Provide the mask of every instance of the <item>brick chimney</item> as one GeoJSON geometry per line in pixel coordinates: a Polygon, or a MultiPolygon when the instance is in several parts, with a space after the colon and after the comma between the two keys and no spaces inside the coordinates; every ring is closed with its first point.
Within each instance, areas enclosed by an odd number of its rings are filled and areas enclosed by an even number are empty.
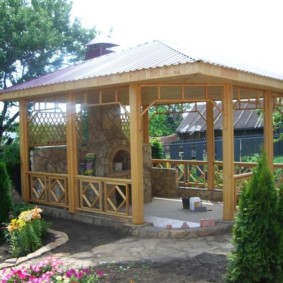
{"type": "Polygon", "coordinates": [[[105,40],[103,41],[100,40],[96,38],[87,43],[87,49],[85,57],[86,60],[92,59],[107,54],[114,52],[114,51],[110,49],[113,47],[118,46],[118,45],[105,40]]]}

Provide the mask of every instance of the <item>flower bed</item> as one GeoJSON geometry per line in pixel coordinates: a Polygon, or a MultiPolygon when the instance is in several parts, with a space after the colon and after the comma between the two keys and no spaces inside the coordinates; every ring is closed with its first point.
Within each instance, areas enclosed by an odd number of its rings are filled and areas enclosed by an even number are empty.
{"type": "Polygon", "coordinates": [[[45,220],[41,218],[41,214],[42,210],[36,207],[34,209],[28,210],[21,212],[17,218],[12,219],[7,228],[7,238],[10,244],[11,252],[13,257],[17,257],[27,255],[27,254],[36,250],[42,246],[42,241],[48,230],[48,226],[45,220]]]}
{"type": "Polygon", "coordinates": [[[2,279],[0,283],[19,283],[23,282],[36,283],[46,283],[50,282],[61,283],[92,283],[99,282],[99,279],[104,275],[102,271],[96,271],[92,268],[70,269],[65,271],[61,269],[63,264],[61,261],[51,257],[49,257],[35,265],[32,265],[27,268],[25,267],[7,269],[3,269],[0,274],[2,279]]]}

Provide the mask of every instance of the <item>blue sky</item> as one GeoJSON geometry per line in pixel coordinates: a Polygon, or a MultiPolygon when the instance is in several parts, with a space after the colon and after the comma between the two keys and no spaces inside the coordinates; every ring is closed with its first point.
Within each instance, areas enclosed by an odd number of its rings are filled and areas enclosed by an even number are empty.
{"type": "Polygon", "coordinates": [[[194,56],[206,57],[221,62],[237,62],[252,66],[283,75],[283,18],[282,14],[283,4],[281,0],[270,0],[266,1],[260,0],[184,0],[142,0],[73,0],[73,8],[72,15],[79,18],[85,27],[96,27],[104,37],[111,36],[111,41],[118,44],[123,48],[132,47],[142,43],[157,39],[183,46],[194,56]]]}

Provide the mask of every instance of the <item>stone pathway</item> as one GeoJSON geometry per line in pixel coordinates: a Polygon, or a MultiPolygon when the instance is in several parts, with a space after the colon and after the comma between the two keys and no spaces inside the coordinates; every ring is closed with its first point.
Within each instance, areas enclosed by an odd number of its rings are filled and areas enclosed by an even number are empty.
{"type": "Polygon", "coordinates": [[[81,223],[68,220],[54,219],[54,230],[59,228],[69,236],[69,241],[61,246],[46,253],[36,258],[30,258],[21,265],[29,265],[38,262],[48,256],[55,257],[64,261],[64,266],[73,268],[99,265],[103,263],[109,263],[129,261],[138,261],[149,260],[158,262],[191,257],[204,253],[222,254],[226,255],[232,250],[231,238],[231,234],[227,233],[222,235],[192,238],[188,239],[171,239],[149,238],[142,238],[124,235],[117,231],[108,228],[81,223]]]}

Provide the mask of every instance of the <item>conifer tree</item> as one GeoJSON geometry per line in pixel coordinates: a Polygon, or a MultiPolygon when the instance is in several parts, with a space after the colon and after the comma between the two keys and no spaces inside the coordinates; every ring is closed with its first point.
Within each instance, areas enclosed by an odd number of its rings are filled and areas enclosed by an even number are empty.
{"type": "Polygon", "coordinates": [[[1,227],[0,234],[0,240],[3,240],[4,231],[3,230],[3,224],[9,222],[9,214],[12,210],[12,202],[10,180],[7,171],[6,166],[4,162],[0,162],[0,223],[1,227]]]}
{"type": "Polygon", "coordinates": [[[229,258],[226,278],[228,282],[255,283],[253,282],[268,283],[279,283],[280,269],[280,256],[279,251],[280,235],[280,231],[278,223],[278,194],[275,187],[273,177],[268,167],[266,156],[263,152],[258,161],[258,164],[254,171],[251,179],[241,194],[239,204],[239,211],[236,217],[233,232],[233,240],[234,248],[229,258]]]}

